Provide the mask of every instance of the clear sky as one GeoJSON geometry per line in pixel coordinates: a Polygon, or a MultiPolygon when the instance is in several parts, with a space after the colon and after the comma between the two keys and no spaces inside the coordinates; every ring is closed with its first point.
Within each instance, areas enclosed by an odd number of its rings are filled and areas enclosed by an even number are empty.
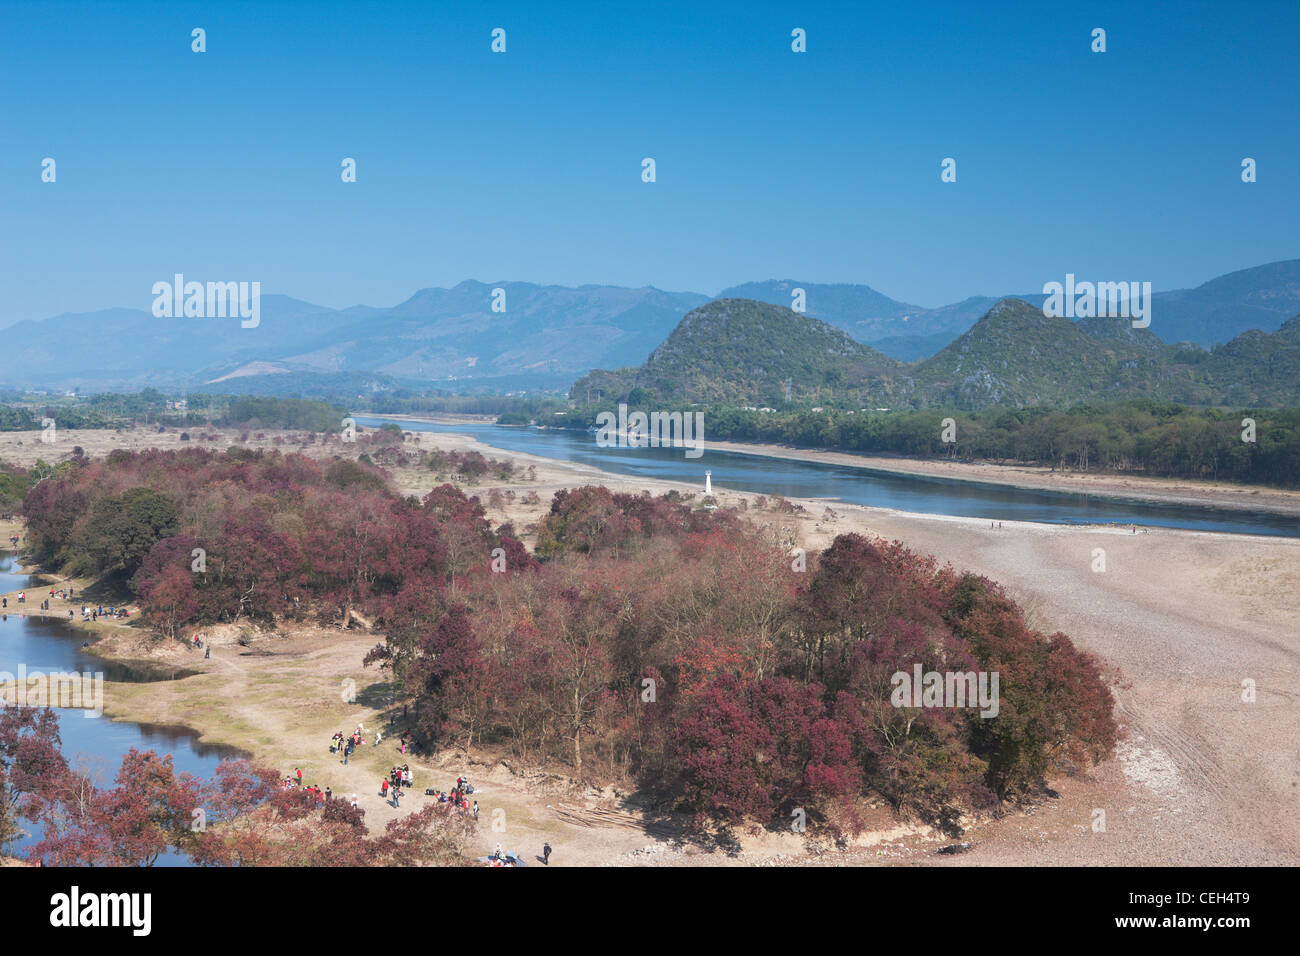
{"type": "Polygon", "coordinates": [[[263,289],[330,306],[397,304],[417,289],[473,279],[632,285],[715,293],[734,283],[769,278],[866,283],[895,298],[930,307],[973,295],[1032,291],[1070,271],[1089,279],[1151,281],[1157,290],[1191,286],[1232,270],[1300,255],[1300,3],[959,4],[662,3],[154,3],[0,2],[0,323],[114,306],[150,308],[152,283],[182,271],[189,280],[260,281],[263,289]],[[1241,182],[1242,158],[1257,159],[1258,183],[1241,182]],[[357,183],[340,181],[342,158],[357,159],[357,183]],[[957,159],[957,183],[939,181],[944,157],[957,159]],[[642,157],[657,160],[657,183],[641,182],[642,157]],[[791,29],[807,30],[807,53],[791,52],[791,29]],[[191,52],[192,28],[206,29],[207,53],[191,52]],[[1106,29],[1107,52],[1090,51],[1093,27],[1106,29]],[[491,30],[506,29],[506,53],[491,53],[491,30]],[[43,158],[56,159],[57,182],[41,182],[43,158]]]}

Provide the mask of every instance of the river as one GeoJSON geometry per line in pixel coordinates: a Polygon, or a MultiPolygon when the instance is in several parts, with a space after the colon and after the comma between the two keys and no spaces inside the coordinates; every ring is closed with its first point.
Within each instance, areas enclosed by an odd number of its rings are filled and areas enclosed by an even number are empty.
{"type": "Polygon", "coordinates": [[[686,459],[682,448],[601,448],[592,434],[578,431],[525,428],[469,423],[444,424],[355,415],[356,423],[372,428],[390,422],[406,430],[466,434],[496,448],[582,464],[622,475],[684,482],[703,487],[705,470],[711,470],[713,485],[735,491],[837,500],[854,504],[904,511],[1007,521],[1014,520],[1062,524],[1131,524],[1219,532],[1300,537],[1300,516],[1033,489],[928,476],[913,476],[867,468],[760,456],[707,449],[700,458],[686,459]]]}
{"type": "MultiPolygon", "coordinates": [[[[131,748],[173,755],[175,769],[208,778],[221,760],[236,753],[228,748],[200,744],[192,730],[180,727],[114,721],[106,716],[92,717],[77,709],[58,709],[63,752],[74,766],[92,774],[98,785],[112,787],[122,759],[131,748]]],[[[23,666],[27,673],[103,673],[106,680],[141,679],[134,671],[96,657],[81,648],[88,635],[62,620],[9,614],[0,616],[0,671],[16,675],[23,666]]],[[[39,590],[10,554],[0,554],[0,591],[29,590],[29,601],[39,601],[39,590]]],[[[34,833],[6,847],[6,852],[18,856],[40,838],[34,833]]],[[[187,865],[186,858],[169,850],[156,864],[164,866],[187,865]]]]}

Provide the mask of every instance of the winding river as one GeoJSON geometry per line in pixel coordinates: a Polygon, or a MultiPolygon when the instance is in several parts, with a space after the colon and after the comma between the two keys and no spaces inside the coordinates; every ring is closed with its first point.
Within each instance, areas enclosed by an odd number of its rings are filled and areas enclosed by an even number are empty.
{"type": "Polygon", "coordinates": [[[390,422],[406,430],[466,434],[497,448],[586,465],[623,475],[685,482],[703,487],[705,470],[711,470],[714,485],[741,492],[839,500],[847,503],[919,513],[1063,524],[1143,525],[1206,531],[1300,537],[1300,516],[1012,487],[1007,485],[901,474],[862,467],[791,460],[707,449],[700,458],[686,459],[681,448],[601,448],[591,433],[570,430],[525,428],[469,423],[444,424],[355,415],[358,424],[372,428],[390,422]]]}

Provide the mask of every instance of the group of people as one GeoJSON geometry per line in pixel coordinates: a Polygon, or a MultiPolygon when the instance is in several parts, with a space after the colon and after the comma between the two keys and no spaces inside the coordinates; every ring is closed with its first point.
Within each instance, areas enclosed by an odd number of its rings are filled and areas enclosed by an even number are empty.
{"type": "Polygon", "coordinates": [[[388,799],[390,793],[394,808],[400,807],[400,797],[404,795],[403,788],[413,786],[413,777],[408,764],[403,766],[391,768],[389,776],[381,782],[380,795],[388,799]]]}
{"type": "Polygon", "coordinates": [[[476,820],[478,816],[479,808],[477,800],[472,801],[472,806],[468,796],[474,792],[474,788],[464,776],[457,777],[456,786],[449,792],[441,792],[436,789],[427,790],[426,795],[436,798],[439,803],[449,803],[464,811],[471,812],[476,820]]]}
{"type": "Polygon", "coordinates": [[[328,786],[323,792],[318,786],[310,785],[304,789],[306,793],[315,797],[315,801],[319,806],[323,806],[328,800],[332,799],[332,791],[328,786]]]}
{"type": "MultiPolygon", "coordinates": [[[[43,599],[40,603],[40,610],[48,612],[51,608],[51,601],[57,598],[61,600],[68,600],[73,595],[73,589],[69,588],[51,589],[48,598],[43,599]]],[[[26,591],[20,591],[16,598],[16,604],[27,604],[27,598],[26,591]]],[[[0,597],[0,607],[7,610],[8,604],[8,596],[0,597]]],[[[85,607],[83,605],[83,618],[88,620],[85,607]]],[[[69,609],[69,617],[73,617],[73,612],[69,609]]],[[[126,616],[124,608],[120,616],[126,616]]],[[[102,607],[99,612],[102,614],[102,607]]]]}
{"type": "MultiPolygon", "coordinates": [[[[439,803],[450,803],[463,811],[472,813],[476,820],[479,812],[478,800],[469,800],[475,789],[465,776],[458,776],[454,787],[447,793],[432,788],[425,791],[426,795],[436,798],[439,803]]],[[[413,785],[413,774],[408,763],[390,768],[389,776],[380,783],[379,794],[395,808],[400,808],[400,800],[413,785]]],[[[330,752],[343,754],[342,762],[346,765],[356,749],[366,743],[364,726],[360,723],[352,733],[346,735],[341,731],[334,733],[330,743],[330,752]]],[[[296,767],[294,775],[285,777],[285,788],[302,787],[302,770],[296,767]]],[[[322,792],[319,788],[307,787],[308,792],[316,793],[322,803],[330,797],[329,788],[322,792]]],[[[373,745],[378,745],[382,738],[381,732],[376,731],[373,745]]],[[[401,750],[405,753],[405,735],[401,736],[401,750]]],[[[355,794],[351,801],[353,806],[357,806],[355,794]]]]}
{"type": "MultiPolygon", "coordinates": [[[[323,790],[314,784],[303,787],[303,776],[300,768],[295,768],[295,775],[286,775],[280,786],[283,791],[291,791],[295,789],[302,788],[304,792],[313,797],[318,806],[323,806],[328,802],[334,799],[332,789],[328,786],[323,790]]],[[[358,797],[354,793],[348,801],[350,806],[354,808],[358,808],[358,797]]]]}
{"type": "MultiPolygon", "coordinates": [[[[341,731],[334,734],[331,740],[330,753],[341,753],[343,757],[342,761],[345,765],[349,763],[350,757],[357,748],[365,744],[364,727],[360,723],[350,735],[344,735],[341,731]]],[[[374,744],[378,745],[381,739],[381,733],[376,731],[374,744]]]]}
{"type": "Polygon", "coordinates": [[[93,606],[83,605],[82,610],[83,621],[96,621],[100,618],[129,618],[129,611],[124,607],[109,606],[106,612],[104,605],[93,606]]]}
{"type": "MultiPolygon", "coordinates": [[[[83,604],[81,610],[83,622],[96,622],[101,618],[128,618],[130,614],[128,608],[110,605],[106,608],[102,605],[91,606],[83,604]]],[[[43,598],[40,603],[40,611],[51,611],[51,602],[56,599],[67,601],[74,597],[74,589],[70,587],[50,589],[48,598],[43,598]]],[[[16,604],[27,604],[27,591],[20,591],[16,597],[16,604]]],[[[8,597],[3,595],[0,599],[0,608],[8,610],[8,597]]],[[[68,615],[70,619],[74,617],[74,610],[68,609],[68,615]]]]}
{"type": "MultiPolygon", "coordinates": [[[[425,791],[426,795],[436,798],[441,804],[450,804],[467,813],[471,813],[476,821],[479,814],[479,805],[477,799],[469,800],[475,789],[466,776],[457,776],[454,788],[447,792],[431,789],[425,791]]],[[[414,786],[413,775],[408,763],[390,768],[389,776],[381,781],[379,795],[391,803],[394,808],[400,808],[400,800],[405,794],[405,790],[414,786]]],[[[363,726],[359,724],[353,734],[345,736],[341,731],[333,735],[330,748],[332,753],[341,751],[344,755],[344,764],[356,747],[365,743],[363,726]]],[[[281,785],[285,791],[303,787],[303,773],[301,768],[295,768],[294,774],[286,776],[281,785]]],[[[329,786],[322,790],[313,784],[304,789],[309,794],[314,795],[318,804],[323,805],[333,798],[329,786]]],[[[359,805],[355,793],[350,800],[350,805],[355,808],[359,805]]],[[[379,743],[380,735],[376,732],[375,744],[379,743]]]]}

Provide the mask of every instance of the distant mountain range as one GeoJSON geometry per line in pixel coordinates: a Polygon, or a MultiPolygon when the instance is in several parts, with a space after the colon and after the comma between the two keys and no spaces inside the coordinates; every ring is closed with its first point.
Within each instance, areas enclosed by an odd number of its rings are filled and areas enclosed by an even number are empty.
{"type": "MultiPolygon", "coordinates": [[[[576,288],[525,283],[465,281],[450,289],[424,289],[391,309],[360,306],[338,311],[281,295],[262,295],[259,327],[243,329],[236,318],[155,318],[149,310],[117,308],[17,323],[1,331],[6,347],[0,385],[100,389],[154,385],[199,390],[309,392],[322,387],[364,390],[399,386],[512,390],[561,387],[592,369],[637,366],[669,337],[685,314],[715,298],[700,293],[590,285],[576,288]],[[504,311],[493,311],[493,289],[504,289],[504,311]]],[[[795,289],[804,289],[805,315],[816,317],[884,356],[910,363],[940,355],[1004,297],[975,296],[934,310],[899,302],[865,285],[770,280],[726,288],[716,299],[748,299],[788,308],[795,289]]],[[[1154,293],[1151,330],[1159,343],[1193,342],[1207,348],[1251,330],[1275,333],[1289,316],[1300,313],[1300,259],[1269,264],[1219,277],[1195,289],[1154,293]]],[[[1042,293],[1014,296],[1034,306],[1042,305],[1042,293]]]]}
{"type": "Polygon", "coordinates": [[[841,329],[781,306],[745,299],[714,300],[690,313],[640,367],[590,373],[577,381],[571,393],[576,400],[626,401],[634,405],[711,404],[773,406],[784,400],[876,408],[917,407],[979,408],[995,405],[1021,407],[1140,397],[1165,399],[1199,405],[1300,405],[1300,314],[1288,320],[1274,333],[1251,330],[1208,352],[1194,344],[1165,345],[1150,329],[1134,329],[1129,319],[1108,317],[1073,320],[1045,315],[1041,307],[1010,297],[997,303],[954,341],[923,362],[907,365],[851,340],[841,329]]]}
{"type": "Polygon", "coordinates": [[[993,297],[971,297],[960,302],[935,309],[928,309],[894,300],[865,285],[805,283],[793,280],[771,280],[744,284],[723,290],[717,298],[743,298],[791,308],[795,288],[803,288],[805,296],[803,312],[843,330],[856,340],[874,347],[904,361],[911,361],[932,354],[972,326],[999,298],[993,297]],[[933,348],[917,355],[916,343],[923,340],[933,348]]]}
{"type": "Polygon", "coordinates": [[[260,324],[243,329],[238,318],[157,318],[147,310],[114,309],[19,323],[1,332],[9,348],[0,384],[94,388],[164,385],[204,389],[214,384],[228,391],[270,376],[350,373],[351,380],[400,383],[422,388],[472,379],[561,387],[595,365],[640,362],[670,332],[684,313],[709,299],[699,294],[600,286],[573,288],[506,282],[491,285],[467,280],[452,289],[425,289],[391,309],[359,307],[336,311],[279,295],[262,295],[260,324]],[[503,288],[505,312],[492,311],[494,288],[503,288]]]}
{"type": "MultiPolygon", "coordinates": [[[[1001,299],[1015,298],[1040,307],[1046,297],[1040,292],[971,297],[957,303],[930,310],[896,301],[864,285],[830,285],[774,280],[740,285],[723,291],[717,298],[746,298],[789,307],[795,287],[805,289],[805,313],[844,330],[855,339],[903,361],[916,361],[933,354],[967,330],[1001,299]]],[[[1300,258],[1250,268],[1215,278],[1194,289],[1153,293],[1151,330],[1164,343],[1192,342],[1208,349],[1251,329],[1275,332],[1284,321],[1300,312],[1300,258]]],[[[1080,276],[1079,281],[1128,280],[1129,276],[1080,276]]],[[[1047,277],[1046,281],[1064,281],[1064,275],[1047,277]]]]}

